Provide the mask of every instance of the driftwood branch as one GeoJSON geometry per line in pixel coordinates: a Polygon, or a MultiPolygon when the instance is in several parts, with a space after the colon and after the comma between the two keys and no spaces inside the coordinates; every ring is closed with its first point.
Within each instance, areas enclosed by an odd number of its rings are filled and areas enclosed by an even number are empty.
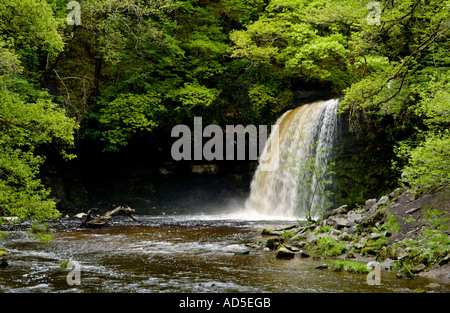
{"type": "Polygon", "coordinates": [[[97,229],[101,228],[110,222],[112,216],[120,212],[122,212],[131,218],[135,221],[137,221],[136,217],[134,216],[135,210],[128,206],[124,207],[123,206],[119,206],[112,210],[107,212],[103,215],[99,217],[93,217],[93,211],[98,209],[92,209],[88,211],[83,221],[81,222],[80,227],[97,229]]]}

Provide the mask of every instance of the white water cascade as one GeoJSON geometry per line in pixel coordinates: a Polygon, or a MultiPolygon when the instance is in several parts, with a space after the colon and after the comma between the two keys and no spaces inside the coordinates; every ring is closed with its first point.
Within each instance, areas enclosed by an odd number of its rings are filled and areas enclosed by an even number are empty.
{"type": "MultiPolygon", "coordinates": [[[[328,200],[323,190],[317,190],[316,175],[307,171],[304,163],[309,162],[316,163],[312,167],[316,169],[324,169],[328,163],[338,132],[338,117],[337,112],[339,100],[335,99],[326,101],[320,101],[300,106],[283,114],[277,121],[279,143],[279,165],[276,170],[264,171],[259,164],[252,181],[250,195],[246,202],[246,213],[285,218],[301,218],[305,208],[313,201],[316,207],[323,207],[328,200]],[[305,183],[309,179],[310,184],[305,183]],[[308,179],[304,176],[309,174],[308,179]]],[[[275,139],[275,131],[269,138],[259,160],[268,160],[273,157],[270,147],[275,139]]]]}

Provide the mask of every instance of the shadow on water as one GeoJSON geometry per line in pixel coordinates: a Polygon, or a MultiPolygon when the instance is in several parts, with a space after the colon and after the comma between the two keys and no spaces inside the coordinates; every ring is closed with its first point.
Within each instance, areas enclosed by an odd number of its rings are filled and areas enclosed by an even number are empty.
{"type": "Polygon", "coordinates": [[[366,282],[366,275],[313,269],[319,264],[331,262],[331,260],[315,260],[311,258],[277,259],[271,251],[265,251],[259,234],[262,228],[289,225],[292,221],[247,220],[204,215],[185,215],[159,216],[146,215],[140,217],[141,222],[137,224],[122,217],[116,217],[112,224],[99,230],[78,229],[79,220],[74,218],[62,218],[54,221],[55,239],[48,245],[40,244],[29,238],[25,230],[13,230],[2,245],[9,251],[8,259],[11,266],[0,271],[0,292],[334,292],[410,292],[431,282],[425,279],[398,280],[392,272],[382,271],[380,286],[369,286],[366,282]],[[80,285],[69,286],[66,279],[71,269],[63,269],[57,266],[68,259],[80,263],[80,285]]]}

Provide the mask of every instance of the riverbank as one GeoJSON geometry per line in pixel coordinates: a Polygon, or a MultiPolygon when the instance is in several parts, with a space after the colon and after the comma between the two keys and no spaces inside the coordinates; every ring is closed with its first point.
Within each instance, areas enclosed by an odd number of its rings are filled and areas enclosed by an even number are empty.
{"type": "Polygon", "coordinates": [[[264,238],[266,250],[274,250],[275,256],[284,258],[295,257],[310,257],[354,261],[352,262],[333,262],[331,266],[324,265],[322,269],[338,271],[343,270],[368,273],[368,270],[356,270],[358,263],[378,262],[382,270],[395,271],[398,279],[413,279],[418,276],[433,278],[439,285],[431,287],[443,288],[450,291],[450,191],[443,191],[431,194],[424,194],[416,198],[408,189],[397,189],[389,195],[384,196],[379,199],[368,199],[364,205],[350,211],[345,205],[327,212],[322,218],[313,223],[305,223],[279,230],[264,229],[261,234],[264,238]]]}

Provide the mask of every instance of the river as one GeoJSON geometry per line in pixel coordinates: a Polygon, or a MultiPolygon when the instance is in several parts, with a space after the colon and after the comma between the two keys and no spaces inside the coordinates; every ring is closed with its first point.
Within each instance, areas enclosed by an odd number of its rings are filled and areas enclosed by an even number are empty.
{"type": "Polygon", "coordinates": [[[136,223],[124,217],[114,217],[112,223],[98,231],[78,228],[80,220],[76,218],[60,218],[51,222],[55,237],[49,244],[42,244],[29,237],[24,224],[10,229],[8,237],[2,241],[2,246],[9,251],[8,257],[9,267],[0,269],[0,292],[46,293],[51,292],[124,292],[154,293],[159,292],[236,292],[240,293],[267,292],[281,293],[316,292],[332,293],[377,292],[410,292],[433,281],[422,278],[412,280],[396,279],[395,272],[381,271],[381,286],[366,284],[366,275],[315,269],[317,265],[331,262],[331,260],[316,260],[312,258],[276,259],[272,251],[264,251],[263,238],[259,234],[264,227],[276,228],[292,224],[292,221],[247,220],[221,215],[195,215],[139,215],[140,222],[136,223]],[[63,269],[57,266],[68,259],[79,263],[80,285],[69,285],[66,278],[71,269],[63,269]]]}

